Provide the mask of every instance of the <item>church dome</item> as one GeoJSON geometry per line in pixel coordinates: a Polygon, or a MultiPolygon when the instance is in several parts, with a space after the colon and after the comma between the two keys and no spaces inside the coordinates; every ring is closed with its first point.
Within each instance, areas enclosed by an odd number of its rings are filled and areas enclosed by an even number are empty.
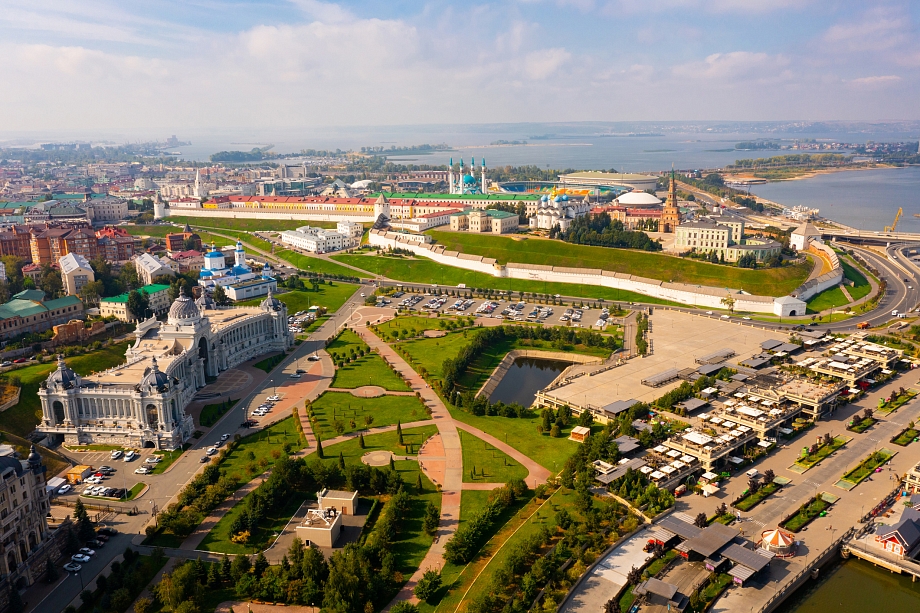
{"type": "Polygon", "coordinates": [[[32,443],[28,457],[28,462],[32,468],[37,468],[41,466],[42,459],[36,448],[32,443]]]}
{"type": "Polygon", "coordinates": [[[76,383],[77,377],[76,373],[65,364],[62,354],[58,356],[57,368],[49,377],[48,381],[59,385],[65,389],[71,389],[76,383]]]}
{"type": "Polygon", "coordinates": [[[183,287],[180,293],[171,306],[169,311],[168,320],[169,324],[179,324],[179,325],[197,322],[200,318],[200,312],[194,301],[186,295],[183,287]]]}

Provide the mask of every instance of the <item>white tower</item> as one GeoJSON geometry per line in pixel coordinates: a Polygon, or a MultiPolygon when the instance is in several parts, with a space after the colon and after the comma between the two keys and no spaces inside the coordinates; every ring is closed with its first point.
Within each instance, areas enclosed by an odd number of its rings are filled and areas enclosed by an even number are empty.
{"type": "Polygon", "coordinates": [[[200,169],[196,171],[196,176],[194,186],[194,192],[193,194],[195,198],[202,198],[201,192],[202,194],[201,186],[200,173],[200,169]]]}
{"type": "Polygon", "coordinates": [[[245,267],[245,252],[242,243],[238,240],[235,251],[235,267],[245,267]]]}
{"type": "Polygon", "coordinates": [[[486,166],[484,156],[481,161],[481,181],[482,185],[481,190],[483,194],[487,194],[486,166]]]}
{"type": "Polygon", "coordinates": [[[453,161],[451,156],[448,172],[449,194],[454,194],[455,192],[454,182],[453,165],[453,161]]]}
{"type": "Polygon", "coordinates": [[[154,219],[162,219],[167,216],[166,205],[160,197],[159,192],[158,192],[155,199],[154,204],[154,219]]]}
{"type": "Polygon", "coordinates": [[[374,205],[374,216],[375,222],[382,215],[387,219],[391,219],[390,212],[390,206],[386,198],[381,194],[376,201],[374,205]]]}

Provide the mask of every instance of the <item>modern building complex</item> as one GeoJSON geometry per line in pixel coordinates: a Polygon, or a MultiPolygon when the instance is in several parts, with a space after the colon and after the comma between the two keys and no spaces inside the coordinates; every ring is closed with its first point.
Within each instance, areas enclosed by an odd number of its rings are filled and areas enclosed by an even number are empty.
{"type": "Polygon", "coordinates": [[[596,187],[619,186],[631,188],[638,191],[652,190],[656,189],[658,178],[652,175],[621,173],[609,173],[597,171],[587,171],[565,174],[558,177],[562,187],[570,186],[583,187],[596,187]]]}
{"type": "Polygon", "coordinates": [[[0,306],[0,339],[5,340],[13,339],[27,333],[40,333],[50,329],[55,325],[67,323],[73,319],[85,319],[83,303],[75,295],[52,300],[46,300],[44,291],[38,290],[25,290],[13,296],[10,301],[0,306]]]}
{"type": "Polygon", "coordinates": [[[516,232],[519,227],[519,218],[517,214],[498,210],[476,210],[464,212],[457,212],[449,216],[450,230],[455,231],[466,231],[480,233],[504,234],[516,232]]]}
{"type": "MultiPolygon", "coordinates": [[[[316,253],[327,253],[357,246],[353,237],[342,233],[337,230],[319,228],[306,226],[295,229],[281,232],[280,239],[284,243],[299,249],[316,253]]],[[[353,222],[339,222],[351,225],[353,222]]]]}
{"type": "Polygon", "coordinates": [[[74,253],[70,253],[60,258],[59,263],[64,290],[67,295],[73,296],[78,295],[83,286],[95,280],[94,272],[86,258],[84,256],[74,253]]]}
{"type": "Polygon", "coordinates": [[[147,295],[149,312],[135,315],[128,310],[127,306],[129,293],[125,293],[112,297],[102,298],[99,303],[100,315],[104,317],[113,316],[121,321],[132,322],[145,319],[149,316],[158,316],[167,312],[170,306],[169,292],[170,286],[161,284],[149,284],[136,290],[147,295]]]}
{"type": "Polygon", "coordinates": [[[293,338],[287,324],[287,309],[282,302],[269,295],[258,307],[213,309],[205,296],[195,302],[183,293],[171,305],[166,324],[151,318],[138,324],[134,344],[127,352],[125,364],[91,376],[80,377],[59,358],[57,368],[39,388],[43,416],[37,430],[71,444],[105,444],[172,449],[180,447],[194,432],[193,418],[184,412],[197,390],[205,386],[207,378],[268,352],[284,351],[292,346],[293,338]]]}

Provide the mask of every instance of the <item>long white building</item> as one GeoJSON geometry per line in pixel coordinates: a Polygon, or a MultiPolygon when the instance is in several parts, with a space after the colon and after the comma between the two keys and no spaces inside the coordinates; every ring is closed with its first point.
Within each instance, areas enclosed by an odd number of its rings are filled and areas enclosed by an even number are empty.
{"type": "Polygon", "coordinates": [[[356,245],[355,239],[336,230],[326,229],[308,226],[302,226],[295,230],[283,231],[280,235],[282,242],[303,250],[318,253],[325,253],[342,250],[356,245]]]}
{"type": "Polygon", "coordinates": [[[197,391],[206,385],[206,377],[216,377],[219,373],[265,353],[286,350],[293,345],[293,337],[288,328],[286,306],[270,294],[258,307],[216,309],[206,295],[195,302],[183,293],[172,303],[166,324],[152,318],[137,325],[134,345],[126,352],[126,364],[86,377],[78,375],[59,358],[58,367],[39,388],[43,416],[37,431],[61,438],[68,444],[104,444],[171,449],[179,448],[194,432],[193,418],[184,411],[197,391]]]}

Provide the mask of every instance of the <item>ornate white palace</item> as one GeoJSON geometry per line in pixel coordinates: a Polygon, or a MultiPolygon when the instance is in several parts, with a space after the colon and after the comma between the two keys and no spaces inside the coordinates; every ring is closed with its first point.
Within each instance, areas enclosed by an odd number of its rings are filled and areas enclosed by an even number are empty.
{"type": "Polygon", "coordinates": [[[217,308],[206,294],[194,301],[183,293],[171,305],[166,323],[151,319],[139,323],[135,332],[136,342],[126,351],[126,364],[86,377],[79,376],[59,358],[57,368],[41,386],[39,392],[43,415],[38,431],[62,437],[67,444],[105,444],[172,449],[180,447],[194,432],[193,418],[184,411],[198,390],[205,386],[208,378],[265,353],[286,350],[292,346],[294,339],[288,327],[286,306],[270,294],[258,307],[217,308]]]}

